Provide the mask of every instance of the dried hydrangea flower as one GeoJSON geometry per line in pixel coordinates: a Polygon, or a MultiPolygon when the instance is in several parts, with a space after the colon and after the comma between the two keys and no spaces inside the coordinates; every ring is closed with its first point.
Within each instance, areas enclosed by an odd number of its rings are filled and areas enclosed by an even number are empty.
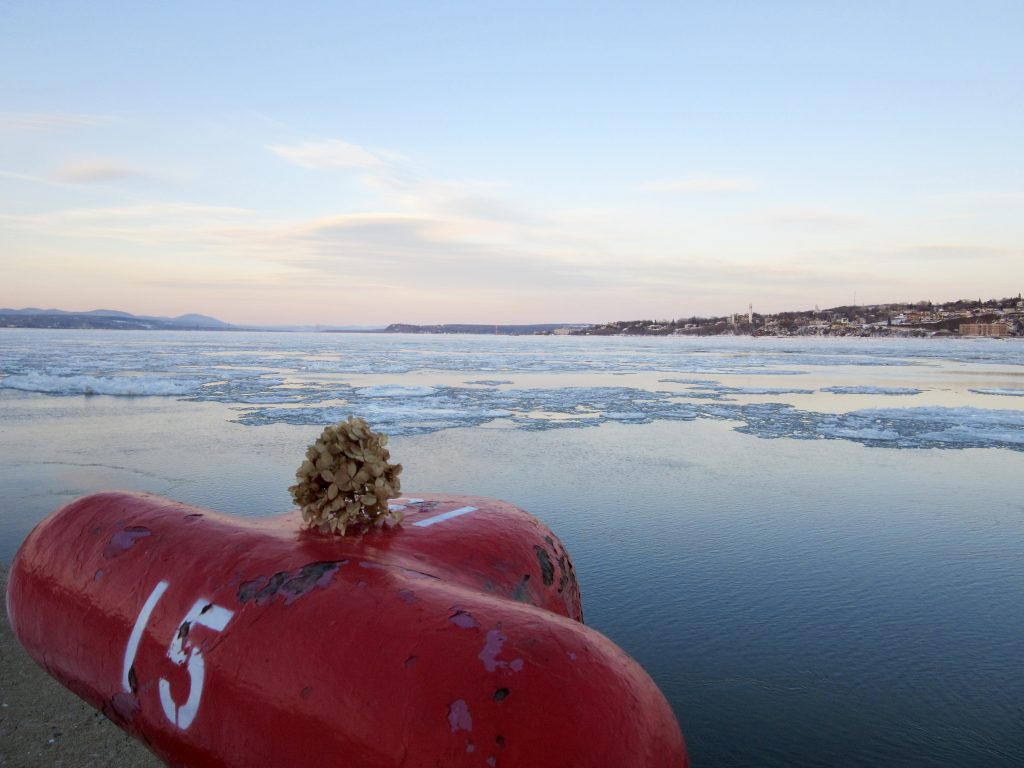
{"type": "Polygon", "coordinates": [[[389,511],[388,500],[399,496],[401,464],[389,464],[390,454],[386,447],[388,436],[373,431],[363,418],[349,416],[348,420],[325,428],[317,441],[307,449],[304,462],[296,472],[297,483],[289,488],[295,501],[300,507],[304,520],[311,526],[343,535],[347,532],[364,532],[374,526],[401,522],[401,511],[389,511]]]}

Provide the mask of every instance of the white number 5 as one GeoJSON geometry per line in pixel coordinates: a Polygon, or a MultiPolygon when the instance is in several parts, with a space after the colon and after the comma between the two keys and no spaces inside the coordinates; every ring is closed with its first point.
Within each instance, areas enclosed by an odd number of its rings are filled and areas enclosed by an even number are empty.
{"type": "MultiPolygon", "coordinates": [[[[200,598],[196,601],[179,624],[179,628],[172,639],[167,652],[168,658],[176,664],[186,666],[190,680],[190,690],[186,702],[179,706],[171,696],[170,683],[164,678],[159,679],[159,694],[164,713],[169,721],[182,730],[188,729],[196,716],[202,695],[205,667],[202,651],[198,648],[189,646],[186,653],[186,641],[193,628],[197,624],[218,632],[223,631],[233,615],[232,611],[200,598]]],[[[156,586],[146,602],[136,621],[126,649],[123,672],[122,686],[126,692],[132,690],[131,669],[143,631],[156,604],[169,586],[166,581],[161,581],[156,586]]]]}

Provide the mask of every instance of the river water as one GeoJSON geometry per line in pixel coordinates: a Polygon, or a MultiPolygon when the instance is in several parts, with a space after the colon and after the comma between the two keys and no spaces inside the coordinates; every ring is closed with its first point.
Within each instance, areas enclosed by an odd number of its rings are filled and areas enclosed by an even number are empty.
{"type": "Polygon", "coordinates": [[[391,435],[392,458],[404,464],[403,491],[443,491],[500,497],[530,510],[553,528],[572,553],[579,574],[588,624],[610,637],[647,668],[674,708],[697,766],[1022,765],[1024,753],[1024,342],[991,340],[520,337],[51,331],[5,329],[0,333],[0,559],[7,562],[36,521],[75,496],[108,488],[140,489],[239,515],[266,515],[290,507],[287,490],[304,449],[324,425],[354,412],[391,435]]]}

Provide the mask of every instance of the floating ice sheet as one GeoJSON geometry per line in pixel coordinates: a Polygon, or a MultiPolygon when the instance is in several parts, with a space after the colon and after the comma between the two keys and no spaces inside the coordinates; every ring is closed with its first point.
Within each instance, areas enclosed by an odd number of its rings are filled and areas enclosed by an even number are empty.
{"type": "Polygon", "coordinates": [[[820,391],[835,394],[868,394],[897,396],[902,395],[915,395],[920,394],[924,391],[918,388],[902,387],[864,386],[833,386],[822,388],[820,391]]]}
{"type": "MultiPolygon", "coordinates": [[[[707,419],[731,421],[738,430],[761,438],[832,439],[883,447],[1001,447],[1024,451],[1024,417],[1020,411],[952,408],[871,409],[838,414],[777,402],[746,403],[751,397],[814,396],[812,388],[746,385],[734,376],[797,376],[827,365],[839,373],[851,366],[931,366],[951,361],[1024,366],[1024,344],[915,340],[611,339],[424,336],[295,334],[93,334],[86,332],[4,331],[0,365],[0,388],[66,396],[87,394],[176,396],[188,401],[214,401],[234,406],[240,424],[257,425],[279,422],[320,426],[356,413],[390,434],[407,435],[486,425],[517,429],[573,429],[609,423],[639,424],[657,421],[707,419]],[[626,386],[530,387],[532,373],[583,374],[620,374],[624,385],[631,383],[630,374],[663,374],[664,392],[626,386]],[[432,373],[465,373],[463,386],[424,385],[432,373]],[[352,385],[351,376],[362,372],[376,375],[373,385],[352,385]],[[375,383],[392,373],[396,381],[375,383]]],[[[913,395],[922,388],[838,385],[822,390],[831,394],[913,395]]],[[[1021,397],[1024,389],[978,388],[976,394],[1021,397]]]]}
{"type": "Polygon", "coordinates": [[[971,392],[980,394],[1001,396],[1024,397],[1024,389],[1008,388],[977,388],[973,389],[970,389],[971,392]]]}
{"type": "Polygon", "coordinates": [[[735,421],[737,431],[766,439],[786,438],[803,440],[840,439],[877,447],[936,448],[1001,447],[1024,451],[1024,412],[1000,410],[937,407],[868,409],[844,413],[816,412],[781,403],[681,403],[675,393],[620,387],[572,387],[552,389],[518,389],[505,391],[463,387],[437,387],[433,394],[408,399],[363,397],[358,389],[348,392],[345,406],[290,408],[249,408],[237,420],[252,425],[280,422],[316,425],[337,421],[351,413],[362,415],[378,428],[395,435],[423,434],[451,428],[481,426],[497,419],[513,428],[532,430],[579,428],[614,422],[632,424],[674,420],[709,419],[735,421]]]}
{"type": "Polygon", "coordinates": [[[815,390],[811,389],[790,387],[759,387],[755,386],[739,387],[720,385],[708,386],[699,388],[723,394],[734,395],[780,395],[797,394],[806,395],[813,394],[815,390]]]}
{"type": "Polygon", "coordinates": [[[355,390],[360,396],[376,398],[408,398],[423,397],[434,394],[438,391],[434,387],[422,386],[383,385],[376,386],[360,387],[355,390]]]}
{"type": "Polygon", "coordinates": [[[798,439],[844,439],[868,445],[907,448],[947,448],[1000,447],[1024,451],[1024,412],[967,408],[928,407],[877,409],[868,409],[839,414],[819,413],[799,410],[784,404],[738,406],[735,418],[743,423],[736,429],[764,438],[788,437],[798,439]]]}
{"type": "MultiPolygon", "coordinates": [[[[232,370],[295,375],[400,374],[425,371],[465,372],[489,380],[505,380],[489,373],[572,372],[636,373],[640,371],[687,375],[802,375],[806,368],[825,366],[922,366],[936,359],[977,360],[990,358],[993,348],[944,340],[933,344],[867,340],[844,344],[836,340],[782,340],[717,337],[705,339],[657,338],[493,337],[373,335],[120,332],[115,336],[76,331],[5,330],[1,372],[8,374],[43,373],[54,375],[115,375],[130,371],[174,374],[232,370]]],[[[1003,345],[998,351],[1012,364],[1024,364],[1024,347],[1003,345]]]]}
{"type": "Polygon", "coordinates": [[[162,396],[179,396],[191,393],[197,390],[202,382],[196,380],[165,378],[145,374],[106,376],[84,375],[60,375],[31,372],[11,375],[0,380],[0,387],[56,395],[162,396]]]}

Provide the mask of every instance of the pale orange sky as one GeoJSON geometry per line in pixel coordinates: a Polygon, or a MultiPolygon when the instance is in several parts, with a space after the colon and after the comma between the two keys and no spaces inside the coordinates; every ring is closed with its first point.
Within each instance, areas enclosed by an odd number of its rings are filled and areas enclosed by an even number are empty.
{"type": "Polygon", "coordinates": [[[653,4],[646,16],[603,7],[581,16],[567,7],[433,9],[269,7],[247,15],[187,8],[71,8],[57,17],[31,4],[6,11],[0,42],[0,307],[108,308],[164,316],[198,311],[234,323],[359,325],[398,322],[579,322],[717,314],[867,303],[1016,295],[1024,286],[1024,112],[1019,95],[1024,5],[992,2],[982,9],[909,2],[896,9],[868,3],[838,15],[812,3],[734,10],[653,4]]]}

